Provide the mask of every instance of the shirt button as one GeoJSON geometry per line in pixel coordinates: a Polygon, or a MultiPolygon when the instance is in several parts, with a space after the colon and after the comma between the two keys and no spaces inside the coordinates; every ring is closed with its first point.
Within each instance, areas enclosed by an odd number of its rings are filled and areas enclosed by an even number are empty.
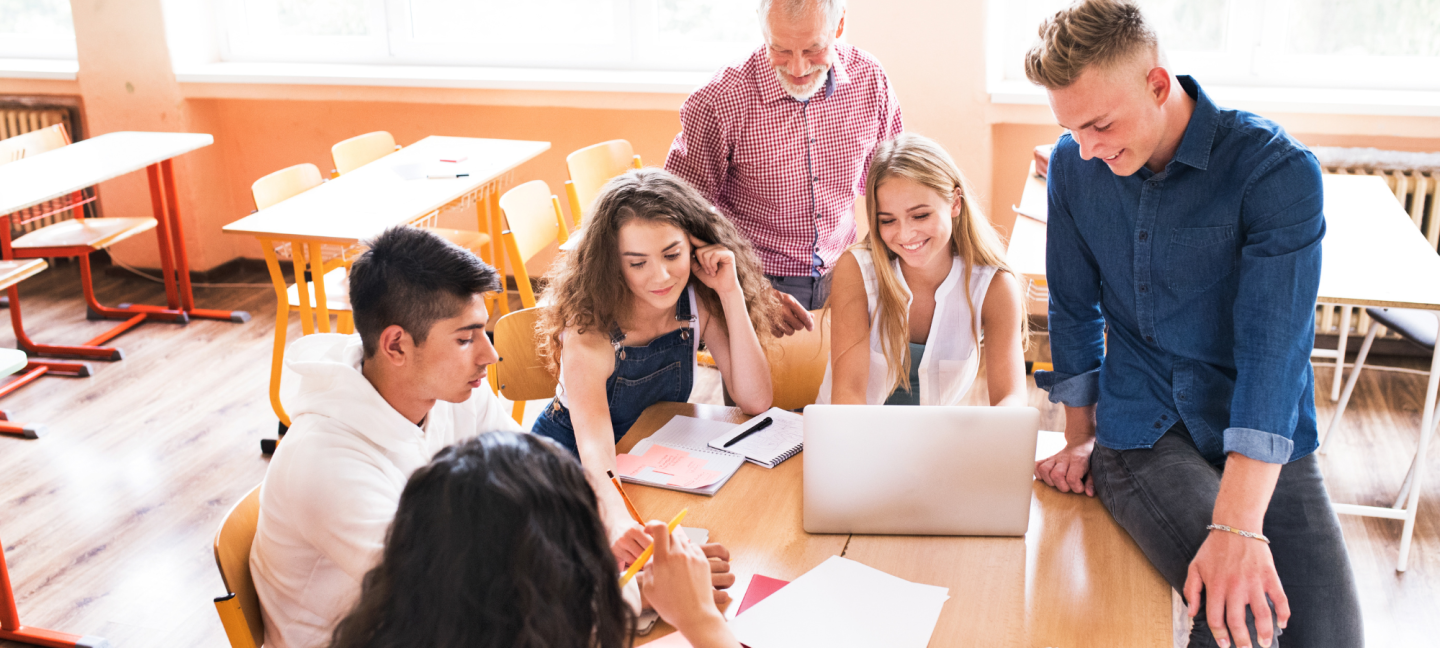
{"type": "Polygon", "coordinates": [[[1148,290],[1148,285],[1146,284],[1141,284],[1139,287],[1139,291],[1142,292],[1147,292],[1148,290]]]}
{"type": "Polygon", "coordinates": [[[812,177],[812,181],[814,182],[818,182],[818,176],[814,177],[812,177]]]}
{"type": "Polygon", "coordinates": [[[1140,231],[1138,237],[1139,241],[1143,242],[1148,239],[1148,232],[1144,231],[1140,231]]]}
{"type": "Polygon", "coordinates": [[[1168,415],[1162,415],[1160,418],[1163,420],[1168,420],[1168,415]]]}
{"type": "Polygon", "coordinates": [[[1146,341],[1151,343],[1155,342],[1153,336],[1146,335],[1145,338],[1146,341]]]}
{"type": "Polygon", "coordinates": [[[1161,423],[1157,422],[1158,423],[1155,423],[1153,427],[1157,429],[1162,427],[1161,423]]]}

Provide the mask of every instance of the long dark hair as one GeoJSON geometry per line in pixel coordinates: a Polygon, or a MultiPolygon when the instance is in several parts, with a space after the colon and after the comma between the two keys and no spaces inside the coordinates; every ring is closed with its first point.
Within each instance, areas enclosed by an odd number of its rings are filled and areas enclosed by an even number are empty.
{"type": "MultiPolygon", "coordinates": [[[[541,309],[537,327],[540,356],[553,375],[558,375],[562,347],[561,334],[568,327],[577,327],[582,334],[592,329],[606,331],[632,303],[632,294],[624,278],[618,240],[621,226],[636,219],[667,223],[708,243],[719,243],[734,253],[737,276],[752,324],[763,346],[769,342],[772,323],[780,319],[780,307],[750,242],[696,190],[675,175],[656,167],[627,171],[608,182],[597,197],[592,214],[587,217],[585,235],[578,247],[564,256],[553,272],[549,288],[552,305],[541,309]]],[[[700,281],[693,270],[688,284],[719,326],[729,332],[719,296],[700,281]]]]}
{"type": "Polygon", "coordinates": [[[617,564],[609,549],[594,494],[578,462],[553,442],[530,434],[493,431],[441,451],[430,464],[416,471],[405,486],[380,564],[365,575],[359,602],[334,631],[331,648],[394,648],[418,646],[433,648],[525,647],[530,648],[618,648],[628,645],[634,614],[620,593],[617,564]]]}

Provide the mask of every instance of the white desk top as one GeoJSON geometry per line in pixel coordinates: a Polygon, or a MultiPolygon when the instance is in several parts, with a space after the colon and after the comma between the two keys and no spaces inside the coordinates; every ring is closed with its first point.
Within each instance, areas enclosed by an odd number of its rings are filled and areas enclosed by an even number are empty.
{"type": "MultiPolygon", "coordinates": [[[[1046,223],[1024,214],[1017,213],[1009,243],[1007,259],[1012,268],[1026,278],[1039,282],[1045,282],[1046,265],[1045,261],[1046,223]]],[[[1034,174],[1034,164],[1032,161],[1020,206],[1021,211],[1045,217],[1048,206],[1046,180],[1034,174]]]]}
{"type": "MultiPolygon", "coordinates": [[[[1440,258],[1405,212],[1384,180],[1378,177],[1327,174],[1323,176],[1327,232],[1323,244],[1323,259],[1318,301],[1363,306],[1401,307],[1440,310],[1440,258]]],[[[1046,224],[1018,215],[1009,245],[1008,259],[1016,271],[1029,278],[1043,280],[1045,275],[1046,224]]],[[[1031,174],[1024,193],[1040,192],[1043,197],[1045,181],[1031,174]]]]}
{"type": "Polygon", "coordinates": [[[77,142],[67,146],[0,166],[0,215],[7,214],[41,203],[212,144],[213,136],[201,133],[128,132],[112,132],[77,142]]]}
{"type": "Polygon", "coordinates": [[[225,226],[224,232],[285,240],[302,240],[349,244],[374,236],[389,227],[419,218],[494,180],[550,148],[550,142],[431,136],[346,174],[225,226]],[[469,177],[449,179],[428,179],[426,175],[443,171],[469,173],[469,177]],[[467,158],[460,163],[442,163],[441,159],[467,158]]]}
{"type": "Polygon", "coordinates": [[[1440,255],[1430,246],[1383,179],[1372,176],[1328,175],[1324,176],[1327,233],[1324,239],[1319,301],[1362,306],[1398,307],[1440,310],[1440,255]]]}

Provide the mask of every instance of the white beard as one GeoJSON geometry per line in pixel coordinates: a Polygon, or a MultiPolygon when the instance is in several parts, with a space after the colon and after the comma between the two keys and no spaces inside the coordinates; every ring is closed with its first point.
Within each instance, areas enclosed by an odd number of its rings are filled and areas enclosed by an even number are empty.
{"type": "Polygon", "coordinates": [[[813,80],[803,86],[798,86],[788,81],[785,75],[778,69],[774,70],[779,82],[786,93],[799,101],[805,101],[809,99],[824,86],[828,79],[829,65],[811,67],[810,73],[814,76],[813,80]]]}

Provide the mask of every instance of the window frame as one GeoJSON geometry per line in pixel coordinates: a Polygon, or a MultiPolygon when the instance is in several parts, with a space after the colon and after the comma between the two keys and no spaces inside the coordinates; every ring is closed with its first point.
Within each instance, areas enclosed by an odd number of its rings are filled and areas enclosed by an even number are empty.
{"type": "Polygon", "coordinates": [[[499,44],[426,43],[414,38],[410,0],[365,0],[372,14],[370,23],[384,33],[360,37],[333,36],[283,37],[253,27],[255,6],[275,6],[279,0],[214,0],[219,6],[221,40],[219,58],[224,63],[327,63],[408,66],[464,66],[480,68],[592,69],[627,71],[711,71],[735,60],[762,44],[758,24],[752,42],[722,41],[688,44],[683,49],[663,43],[658,30],[658,0],[615,0],[615,37],[609,45],[548,45],[542,50],[499,44]]]}

